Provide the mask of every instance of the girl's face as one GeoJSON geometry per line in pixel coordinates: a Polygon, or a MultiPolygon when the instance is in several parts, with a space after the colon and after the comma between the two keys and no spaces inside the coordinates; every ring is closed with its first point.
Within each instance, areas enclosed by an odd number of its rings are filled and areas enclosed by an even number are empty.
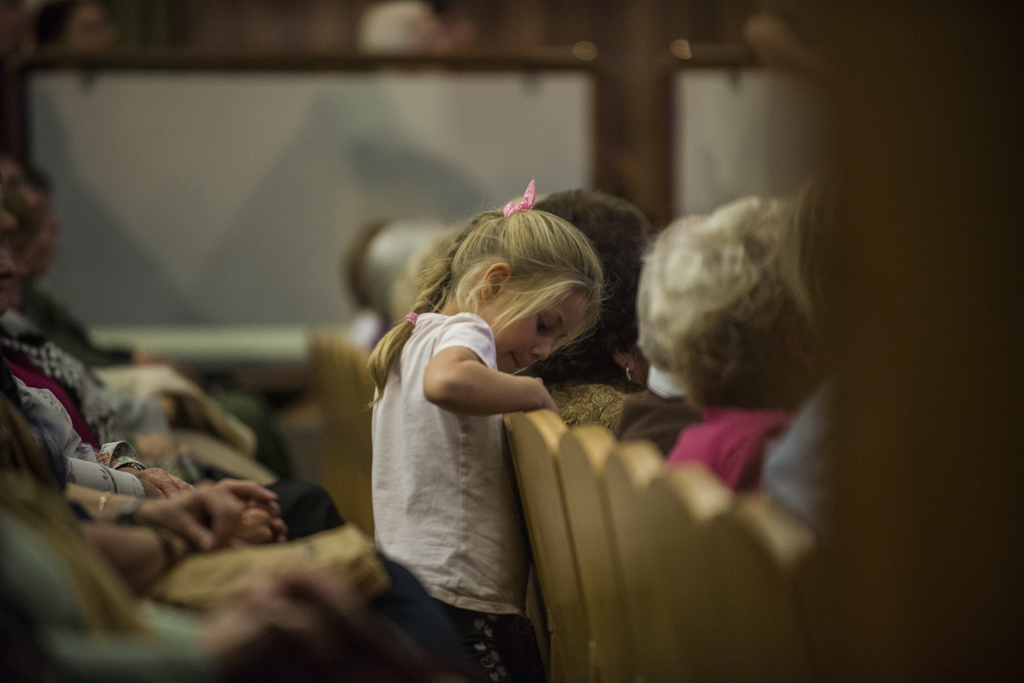
{"type": "MultiPolygon", "coordinates": [[[[550,307],[526,316],[495,331],[498,370],[509,373],[528,367],[550,355],[555,344],[581,323],[586,312],[586,301],[581,294],[569,294],[550,307]]],[[[478,314],[495,330],[494,321],[504,307],[504,295],[500,294],[484,304],[478,314]]]]}

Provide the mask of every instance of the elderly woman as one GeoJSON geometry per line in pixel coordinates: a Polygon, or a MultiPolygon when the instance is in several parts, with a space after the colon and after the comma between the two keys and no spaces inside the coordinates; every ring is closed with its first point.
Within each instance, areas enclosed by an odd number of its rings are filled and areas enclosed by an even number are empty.
{"type": "Polygon", "coordinates": [[[687,234],[657,287],[653,316],[657,335],[671,352],[671,368],[685,389],[688,401],[702,411],[703,423],[685,429],[669,455],[670,463],[693,461],[704,463],[735,491],[760,487],[762,462],[767,450],[791,422],[793,412],[808,395],[818,380],[810,326],[784,273],[782,254],[787,223],[793,219],[793,208],[784,202],[753,197],[724,206],[687,234]]]}
{"type": "Polygon", "coordinates": [[[647,363],[637,346],[636,299],[642,256],[652,229],[649,221],[637,207],[622,199],[594,191],[575,190],[551,195],[536,203],[535,208],[560,216],[575,226],[588,237],[601,259],[607,295],[601,307],[600,318],[592,335],[560,350],[531,368],[530,374],[541,378],[549,389],[567,425],[600,424],[613,431],[617,428],[625,396],[641,389],[646,381],[647,363]]]}

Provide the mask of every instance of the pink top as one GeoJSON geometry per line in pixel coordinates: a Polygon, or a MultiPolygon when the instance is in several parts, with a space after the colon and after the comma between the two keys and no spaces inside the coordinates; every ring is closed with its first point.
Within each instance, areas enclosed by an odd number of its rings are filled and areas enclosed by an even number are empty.
{"type": "Polygon", "coordinates": [[[735,491],[758,489],[760,485],[763,458],[767,450],[792,421],[792,413],[782,410],[750,410],[731,408],[708,408],[703,411],[703,422],[684,429],[668,457],[668,463],[699,462],[707,466],[730,488],[735,491]]]}

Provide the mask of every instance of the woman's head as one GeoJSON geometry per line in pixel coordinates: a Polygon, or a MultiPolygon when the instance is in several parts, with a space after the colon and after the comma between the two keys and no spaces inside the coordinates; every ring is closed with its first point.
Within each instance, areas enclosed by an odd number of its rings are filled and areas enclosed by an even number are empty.
{"type": "Polygon", "coordinates": [[[782,274],[787,284],[793,292],[797,306],[809,329],[817,335],[828,319],[828,298],[825,285],[825,274],[831,255],[829,251],[837,213],[838,191],[835,176],[826,175],[807,184],[796,197],[794,210],[784,232],[782,250],[782,274]]]}
{"type": "Polygon", "coordinates": [[[23,178],[14,178],[3,183],[2,207],[5,212],[14,218],[16,225],[13,235],[12,242],[19,265],[23,259],[25,250],[39,235],[42,223],[37,194],[31,187],[27,186],[23,178]]]}
{"type": "Polygon", "coordinates": [[[651,225],[641,210],[625,200],[595,191],[576,190],[551,195],[538,202],[535,207],[560,217],[577,227],[589,240],[600,258],[604,277],[605,297],[601,305],[600,316],[593,334],[579,343],[563,349],[533,369],[548,385],[570,380],[593,382],[610,382],[626,378],[625,371],[615,360],[615,354],[629,354],[637,341],[636,301],[642,254],[651,231],[651,225]]]}
{"type": "Polygon", "coordinates": [[[723,406],[746,408],[793,408],[809,385],[808,371],[794,348],[806,332],[793,292],[782,274],[781,255],[786,222],[792,219],[792,207],[782,201],[751,197],[723,206],[701,224],[679,236],[668,253],[651,255],[664,260],[660,280],[651,289],[648,314],[656,344],[668,350],[670,367],[686,389],[689,400],[700,407],[723,406]]]}
{"type": "Polygon", "coordinates": [[[665,313],[660,307],[662,300],[657,296],[659,289],[670,275],[676,250],[688,248],[689,233],[706,220],[708,216],[694,215],[676,220],[659,233],[644,256],[637,291],[636,304],[638,337],[636,343],[652,367],[668,374],[672,370],[671,349],[662,331],[662,324],[658,318],[665,313]]]}
{"type": "MultiPolygon", "coordinates": [[[[477,216],[448,245],[443,256],[425,267],[421,277],[420,295],[413,307],[413,313],[441,312],[449,315],[458,312],[480,312],[486,307],[489,321],[497,337],[505,329],[524,319],[557,306],[568,298],[577,297],[583,307],[581,319],[557,343],[562,346],[592,327],[597,319],[602,293],[602,267],[587,238],[571,225],[556,216],[542,211],[526,210],[505,217],[501,211],[488,211],[477,216]]],[[[383,388],[391,365],[412,333],[413,325],[407,321],[397,324],[375,349],[370,361],[371,374],[378,388],[383,388]]]]}
{"type": "Polygon", "coordinates": [[[21,260],[25,247],[35,236],[38,231],[39,223],[37,214],[26,199],[19,181],[10,180],[3,183],[0,199],[0,313],[20,305],[21,293],[21,283],[24,276],[24,269],[21,260]]]}
{"type": "Polygon", "coordinates": [[[109,22],[104,6],[96,0],[57,0],[43,5],[36,16],[36,40],[38,45],[58,45],[84,51],[93,51],[107,49],[114,43],[114,30],[109,22]]]}

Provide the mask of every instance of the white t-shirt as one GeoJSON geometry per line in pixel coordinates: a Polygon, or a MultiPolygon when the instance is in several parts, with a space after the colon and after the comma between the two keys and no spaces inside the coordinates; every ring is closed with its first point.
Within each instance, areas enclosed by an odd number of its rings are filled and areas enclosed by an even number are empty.
{"type": "Polygon", "coordinates": [[[445,348],[463,347],[473,351],[490,369],[496,369],[496,353],[493,332],[484,320],[475,314],[463,313],[452,316],[421,314],[399,360],[392,366],[382,399],[373,408],[372,494],[377,546],[382,552],[412,569],[432,596],[455,607],[496,614],[523,613],[527,570],[526,545],[500,415],[468,416],[447,411],[427,401],[423,388],[426,366],[434,355],[445,348]]]}

